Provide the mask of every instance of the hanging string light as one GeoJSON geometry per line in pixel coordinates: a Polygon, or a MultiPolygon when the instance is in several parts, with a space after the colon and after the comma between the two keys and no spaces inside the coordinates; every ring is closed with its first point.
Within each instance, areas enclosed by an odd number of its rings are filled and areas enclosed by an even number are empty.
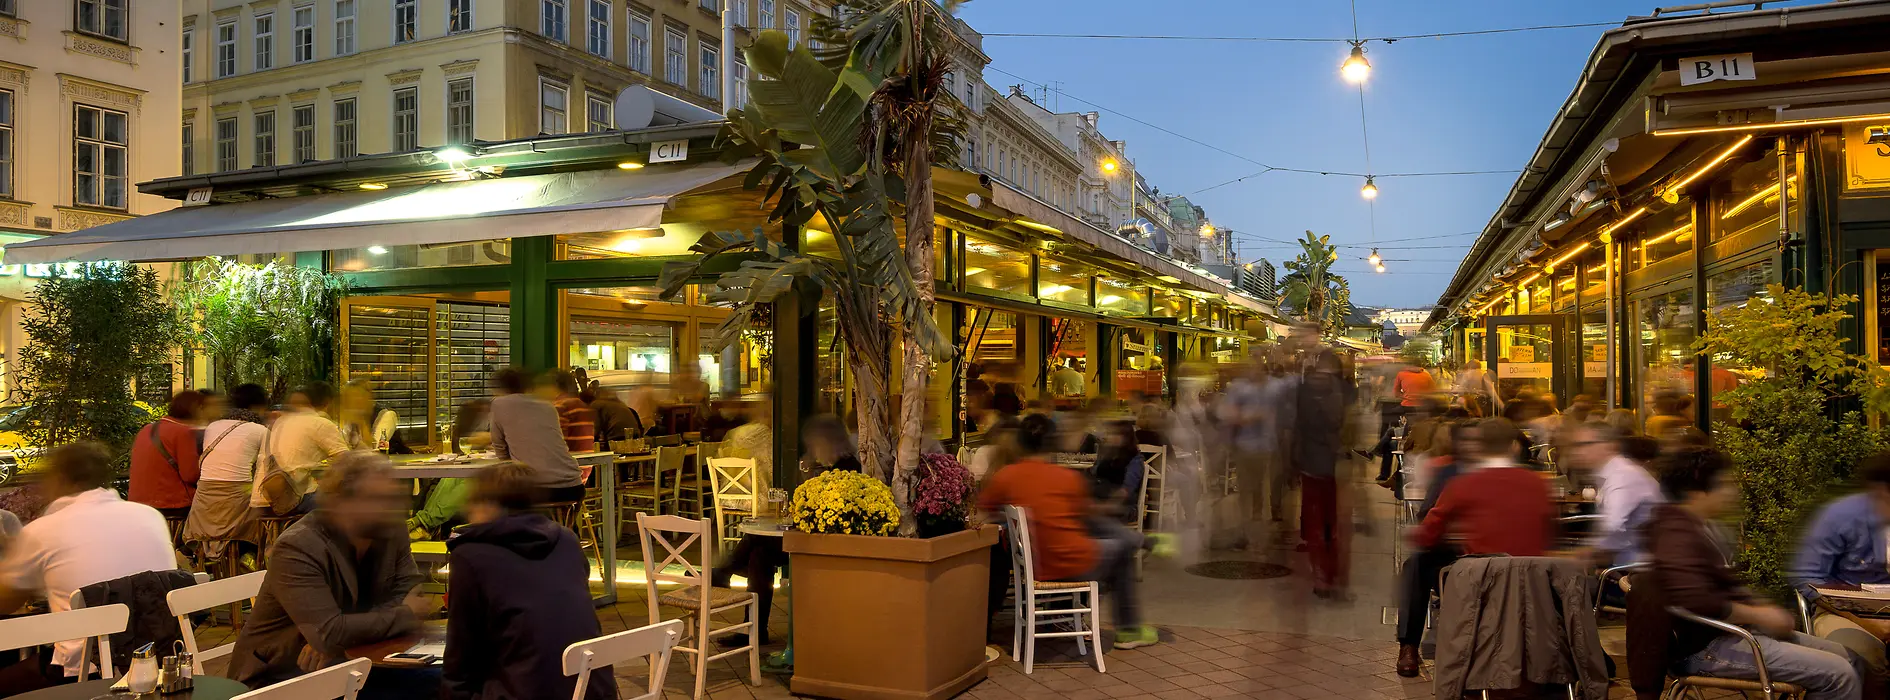
{"type": "Polygon", "coordinates": [[[1365,56],[1365,50],[1362,41],[1353,41],[1349,55],[1341,64],[1341,73],[1346,80],[1353,83],[1362,83],[1370,76],[1371,67],[1365,56]]]}
{"type": "Polygon", "coordinates": [[[1372,265],[1380,267],[1382,272],[1382,259],[1377,249],[1373,248],[1368,258],[1368,260],[1372,265]]]}
{"type": "Polygon", "coordinates": [[[1374,176],[1367,176],[1365,182],[1360,191],[1362,197],[1369,200],[1377,197],[1379,192],[1374,180],[1374,176]]]}

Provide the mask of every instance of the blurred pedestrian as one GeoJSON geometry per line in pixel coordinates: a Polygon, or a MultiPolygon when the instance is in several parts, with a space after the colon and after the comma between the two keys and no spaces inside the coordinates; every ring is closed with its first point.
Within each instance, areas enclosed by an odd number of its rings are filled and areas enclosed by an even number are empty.
{"type": "Polygon", "coordinates": [[[207,421],[205,396],[196,390],[185,390],[176,393],[171,399],[165,416],[147,425],[137,433],[131,449],[128,500],[157,508],[168,520],[183,521],[188,515],[200,476],[199,450],[201,445],[199,431],[207,421]]]}
{"type": "Polygon", "coordinates": [[[1288,453],[1292,468],[1301,481],[1301,534],[1307,546],[1316,595],[1323,598],[1341,596],[1346,579],[1345,565],[1348,553],[1341,550],[1340,516],[1338,498],[1337,469],[1340,453],[1344,449],[1343,434],[1351,398],[1338,355],[1329,349],[1315,353],[1293,392],[1294,416],[1289,430],[1288,453]]]}
{"type": "MultiPolygon", "coordinates": [[[[1433,546],[1413,551],[1402,569],[1402,586],[1397,633],[1399,648],[1395,671],[1402,677],[1417,677],[1423,664],[1419,648],[1426,625],[1431,596],[1438,586],[1440,572],[1459,558],[1462,552],[1453,543],[1441,542],[1433,546]]],[[[1474,425],[1467,421],[1427,424],[1434,432],[1430,439],[1431,451],[1426,457],[1432,478],[1422,486],[1426,495],[1416,514],[1420,523],[1426,518],[1447,486],[1460,476],[1466,468],[1480,460],[1477,445],[1479,439],[1474,425]]]]}

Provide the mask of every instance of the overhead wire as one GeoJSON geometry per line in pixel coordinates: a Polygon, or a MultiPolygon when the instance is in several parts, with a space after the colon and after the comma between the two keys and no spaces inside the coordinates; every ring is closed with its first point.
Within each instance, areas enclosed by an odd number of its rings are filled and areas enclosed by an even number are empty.
{"type": "Polygon", "coordinates": [[[1619,21],[1541,25],[1473,30],[1468,30],[1368,37],[1359,38],[1356,31],[1353,39],[1338,37],[1286,37],[1205,35],[1110,34],[1048,33],[1018,32],[981,32],[982,36],[988,38],[1044,38],[1067,39],[1216,41],[1288,43],[1348,43],[1353,41],[1391,43],[1411,39],[1432,39],[1571,29],[1621,26],[1619,21]]]}

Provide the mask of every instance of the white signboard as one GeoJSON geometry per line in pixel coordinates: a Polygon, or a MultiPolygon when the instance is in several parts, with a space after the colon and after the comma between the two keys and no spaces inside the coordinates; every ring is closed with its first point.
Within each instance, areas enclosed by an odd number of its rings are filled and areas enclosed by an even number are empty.
{"type": "Polygon", "coordinates": [[[688,140],[683,140],[659,142],[652,145],[648,162],[652,164],[656,163],[686,161],[688,156],[688,140]]]}
{"type": "Polygon", "coordinates": [[[183,206],[199,206],[209,204],[213,193],[213,187],[198,187],[189,190],[186,198],[183,203],[183,206]]]}
{"type": "Polygon", "coordinates": [[[1591,361],[1584,363],[1584,377],[1592,379],[1606,377],[1608,373],[1606,362],[1597,362],[1591,361]]]}
{"type": "Polygon", "coordinates": [[[1552,363],[1546,362],[1529,362],[1525,363],[1513,362],[1498,363],[1498,377],[1505,379],[1547,379],[1552,377],[1552,363]]]}
{"type": "Polygon", "coordinates": [[[1756,71],[1751,53],[1742,53],[1699,57],[1681,59],[1678,64],[1681,86],[1687,86],[1723,80],[1734,81],[1747,81],[1756,79],[1756,71]]]}

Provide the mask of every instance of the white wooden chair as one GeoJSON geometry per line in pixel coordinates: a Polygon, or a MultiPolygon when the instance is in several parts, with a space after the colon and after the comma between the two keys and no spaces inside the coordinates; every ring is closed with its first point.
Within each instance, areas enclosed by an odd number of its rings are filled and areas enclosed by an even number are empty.
{"type": "Polygon", "coordinates": [[[233,700],[354,700],[364,685],[372,666],[370,659],[360,658],[236,696],[233,700]]]}
{"type": "Polygon", "coordinates": [[[587,692],[591,671],[602,668],[612,668],[621,663],[640,657],[646,658],[650,669],[646,693],[635,696],[623,696],[621,687],[618,694],[626,700],[660,700],[672,650],[680,640],[685,624],[680,620],[671,620],[572,644],[566,648],[561,659],[565,675],[577,677],[573,700],[583,700],[587,692]]]}
{"type": "Polygon", "coordinates": [[[1163,530],[1163,517],[1170,514],[1168,503],[1171,499],[1170,489],[1165,488],[1169,454],[1167,446],[1142,444],[1138,446],[1138,451],[1143,458],[1144,470],[1138,501],[1138,516],[1135,530],[1163,530]]]}
{"type": "Polygon", "coordinates": [[[1100,588],[1098,582],[1048,582],[1034,580],[1034,561],[1028,523],[1028,511],[1016,506],[1005,506],[1004,511],[1013,557],[1013,571],[1017,601],[1012,660],[1021,658],[1027,675],[1033,672],[1036,639],[1075,637],[1079,654],[1088,654],[1090,645],[1094,645],[1097,670],[1106,673],[1099,616],[1100,588]],[[1039,631],[1039,626],[1069,622],[1071,631],[1039,631]],[[1068,602],[1069,607],[1044,609],[1041,604],[1068,602]]]}
{"type": "Polygon", "coordinates": [[[722,542],[732,545],[740,540],[740,533],[731,526],[754,517],[758,498],[757,487],[756,460],[749,458],[716,458],[708,460],[709,472],[713,489],[716,530],[722,542]]]}
{"type": "Polygon", "coordinates": [[[711,586],[715,538],[711,523],[705,520],[637,513],[637,519],[644,560],[649,620],[664,620],[659,608],[664,605],[689,611],[694,620],[685,636],[694,646],[676,646],[675,650],[695,655],[695,698],[703,697],[708,662],[746,653],[749,659],[750,685],[760,685],[758,641],[761,633],[755,626],[759,611],[756,596],[750,592],[711,586]],[[708,651],[714,637],[744,631],[750,636],[748,644],[713,656],[708,651]],[[713,626],[714,614],[745,609],[746,621],[718,628],[713,626]],[[659,594],[658,585],[664,583],[681,584],[684,588],[667,594],[659,594]],[[702,564],[690,563],[686,554],[699,544],[702,564]],[[684,570],[679,574],[668,573],[667,568],[673,564],[678,565],[684,570]]]}
{"type": "MultiPolygon", "coordinates": [[[[79,680],[84,680],[89,662],[91,639],[97,638],[100,657],[104,660],[100,668],[107,668],[110,662],[109,635],[126,631],[131,610],[124,604],[113,604],[94,608],[77,608],[67,611],[5,619],[0,619],[0,651],[8,651],[74,640],[86,640],[82,653],[79,680]]],[[[103,670],[100,677],[108,679],[116,676],[103,670]]]]}
{"type": "Polygon", "coordinates": [[[225,656],[233,652],[235,645],[233,641],[208,650],[200,650],[189,615],[225,605],[239,604],[244,600],[252,600],[258,596],[266,575],[266,570],[213,582],[201,582],[197,585],[171,591],[166,595],[171,614],[177,618],[186,649],[193,657],[195,674],[203,676],[205,661],[225,656]]]}

